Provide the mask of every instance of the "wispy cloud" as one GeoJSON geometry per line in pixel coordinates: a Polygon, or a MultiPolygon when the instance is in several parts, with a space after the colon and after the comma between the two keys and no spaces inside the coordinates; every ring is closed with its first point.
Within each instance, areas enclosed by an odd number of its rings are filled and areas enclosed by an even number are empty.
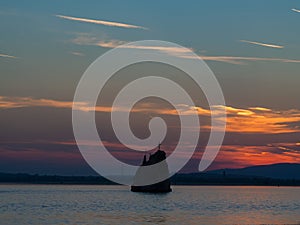
{"type": "Polygon", "coordinates": [[[291,10],[299,13],[300,13],[300,10],[294,8],[291,10]]]}
{"type": "Polygon", "coordinates": [[[71,40],[72,43],[80,45],[93,45],[102,47],[107,48],[114,48],[118,47],[130,49],[137,49],[153,51],[159,51],[164,52],[170,54],[178,54],[179,57],[185,57],[191,56],[193,55],[189,54],[191,49],[190,50],[178,47],[161,46],[151,45],[153,46],[139,45],[133,45],[135,44],[124,45],[128,43],[129,42],[120,40],[112,39],[110,40],[100,39],[85,33],[83,34],[79,34],[78,36],[71,40]]]}
{"type": "Polygon", "coordinates": [[[256,111],[254,110],[261,111],[269,112],[272,110],[267,108],[261,107],[251,107],[248,109],[252,110],[256,111]]]}
{"type": "Polygon", "coordinates": [[[71,42],[78,45],[88,45],[99,46],[105,48],[114,48],[127,43],[126,41],[117,40],[113,39],[109,40],[97,38],[87,33],[78,33],[75,38],[71,39],[71,42]]]}
{"type": "Polygon", "coordinates": [[[70,54],[77,56],[84,56],[84,54],[80,52],[70,52],[70,54]]]}
{"type": "Polygon", "coordinates": [[[99,20],[84,18],[75,17],[62,15],[55,15],[55,16],[60,18],[69,20],[82,22],[89,23],[97,24],[102,25],[116,27],[126,28],[133,29],[149,29],[141,26],[140,26],[129,24],[124,23],[116,22],[109,21],[99,20]]]}
{"type": "Polygon", "coordinates": [[[204,60],[211,61],[223,62],[226,63],[243,65],[246,62],[260,62],[258,61],[265,62],[272,62],[291,63],[300,63],[300,60],[296,59],[277,58],[251,57],[232,56],[207,56],[201,55],[203,56],[199,56],[204,60]]]}
{"type": "Polygon", "coordinates": [[[66,101],[59,101],[48,99],[36,99],[29,97],[14,97],[0,96],[0,109],[20,108],[29,107],[42,106],[46,107],[65,108],[71,108],[73,103],[74,102],[66,101]]]}
{"type": "MultiPolygon", "coordinates": [[[[167,54],[181,58],[190,59],[194,59],[199,57],[191,54],[190,50],[195,51],[191,48],[187,49],[177,47],[159,46],[148,46],[129,44],[131,45],[123,45],[129,42],[118,40],[113,39],[109,40],[105,40],[97,38],[88,34],[79,34],[78,36],[71,40],[72,43],[80,45],[91,45],[98,46],[106,48],[113,48],[118,47],[136,49],[146,50],[153,51],[158,51],[163,52],[167,54]]],[[[220,62],[232,64],[243,65],[249,62],[271,62],[292,63],[300,63],[300,59],[273,58],[261,57],[254,57],[232,56],[217,56],[199,55],[203,60],[210,61],[220,62]]]]}
{"type": "Polygon", "coordinates": [[[97,45],[95,44],[99,41],[96,37],[89,35],[91,34],[85,33],[78,33],[75,38],[71,39],[71,42],[78,45],[97,45]]]}
{"type": "Polygon", "coordinates": [[[284,46],[272,44],[258,42],[245,40],[240,40],[240,42],[242,42],[256,45],[266,47],[272,48],[276,48],[280,49],[284,48],[284,46]]]}
{"type": "Polygon", "coordinates": [[[117,40],[111,40],[107,41],[103,40],[104,41],[100,40],[102,41],[98,41],[93,45],[95,45],[106,48],[114,48],[119,46],[122,45],[126,44],[128,42],[117,40]]]}
{"type": "MultiPolygon", "coordinates": [[[[16,97],[0,96],[0,109],[12,109],[16,108],[37,107],[41,107],[62,108],[70,109],[72,108],[76,110],[87,112],[93,111],[100,112],[111,112],[112,108],[111,107],[101,106],[97,106],[93,107],[89,102],[80,102],[66,101],[62,101],[50,99],[38,99],[30,97],[16,97]]],[[[115,112],[116,111],[128,111],[128,109],[126,108],[122,108],[114,107],[115,112]]],[[[142,112],[146,109],[134,109],[136,110],[132,110],[132,112],[142,112]]]]}
{"type": "Polygon", "coordinates": [[[85,111],[88,112],[93,110],[101,112],[110,112],[112,108],[108,107],[96,106],[96,108],[92,107],[88,102],[77,102],[75,103],[72,101],[63,101],[48,99],[37,99],[29,97],[14,97],[0,96],[0,109],[24,108],[27,107],[42,107],[63,108],[72,108],[74,103],[74,108],[81,111],[85,111]]]}
{"type": "Polygon", "coordinates": [[[194,56],[190,53],[190,50],[194,50],[192,49],[186,49],[178,47],[161,46],[149,45],[136,45],[132,44],[126,45],[125,44],[129,43],[126,41],[118,40],[114,39],[108,40],[99,39],[95,37],[88,34],[79,34],[78,36],[71,40],[72,43],[80,45],[90,45],[99,46],[105,48],[115,48],[117,47],[129,49],[136,49],[154,51],[158,51],[184,58],[190,58],[194,56]]]}
{"type": "MultiPolygon", "coordinates": [[[[96,43],[95,44],[95,45],[108,48],[114,48],[120,46],[124,48],[139,49],[155,51],[160,51],[170,55],[176,56],[180,58],[190,59],[194,59],[199,57],[192,54],[191,54],[190,50],[194,50],[192,49],[186,49],[178,47],[155,46],[128,45],[124,46],[121,46],[126,43],[121,41],[115,40],[111,40],[113,41],[100,41],[96,43]]],[[[300,60],[296,59],[277,58],[257,57],[230,56],[215,56],[199,55],[201,59],[208,61],[214,61],[228,63],[233,64],[237,64],[242,65],[246,63],[244,62],[271,62],[294,63],[300,63],[300,60]]]]}
{"type": "Polygon", "coordinates": [[[0,52],[0,57],[9,58],[18,58],[15,56],[5,54],[1,54],[0,52]]]}

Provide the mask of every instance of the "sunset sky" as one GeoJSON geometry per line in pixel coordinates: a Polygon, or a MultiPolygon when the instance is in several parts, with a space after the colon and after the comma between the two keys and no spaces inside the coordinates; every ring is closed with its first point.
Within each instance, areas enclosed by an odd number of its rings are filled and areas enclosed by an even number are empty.
{"type": "MultiPolygon", "coordinates": [[[[215,161],[208,169],[231,168],[239,168],[247,166],[288,162],[300,164],[300,2],[292,0],[265,0],[243,1],[229,0],[225,1],[209,0],[184,2],[180,1],[70,1],[65,0],[41,1],[10,1],[0,1],[0,172],[20,172],[46,174],[86,175],[95,174],[82,157],[75,143],[72,128],[72,108],[74,92],[83,73],[94,60],[107,51],[119,45],[134,41],[145,40],[162,40],[176,43],[191,49],[205,60],[217,78],[223,90],[226,103],[227,121],[227,131],[223,145],[215,161]]],[[[162,115],[173,129],[162,145],[167,151],[171,151],[178,135],[176,113],[167,103],[152,99],[151,102],[138,104],[132,114],[137,118],[132,125],[141,137],[147,137],[147,132],[143,133],[149,116],[162,115]]],[[[141,159],[142,153],[136,153],[125,148],[113,138],[107,120],[111,108],[105,103],[96,108],[96,116],[97,124],[102,133],[106,145],[113,155],[125,161],[133,163],[141,159]]],[[[193,158],[182,171],[196,171],[202,154],[209,127],[207,119],[210,115],[209,109],[200,96],[195,108],[204,122],[201,128],[202,135],[193,158]]],[[[134,76],[129,69],[122,72],[124,76],[114,88],[134,76]]],[[[187,80],[182,80],[197,99],[197,90],[190,86],[187,80]]],[[[191,108],[183,105],[181,110],[188,115],[191,108]]],[[[87,104],[83,103],[79,110],[90,110],[87,104]]],[[[107,90],[108,97],[113,90],[107,90]]],[[[161,73],[166,68],[158,68],[161,73]]],[[[140,70],[150,65],[143,65],[140,70]]]]}

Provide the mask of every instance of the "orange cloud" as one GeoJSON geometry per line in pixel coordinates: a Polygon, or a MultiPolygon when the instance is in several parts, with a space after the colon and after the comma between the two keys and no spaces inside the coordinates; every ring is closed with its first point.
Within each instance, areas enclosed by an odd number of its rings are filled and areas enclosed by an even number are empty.
{"type": "MultiPolygon", "coordinates": [[[[235,168],[240,168],[257,165],[263,165],[279,163],[300,163],[300,145],[297,141],[292,143],[272,143],[264,145],[222,145],[218,155],[210,169],[235,168]]],[[[59,141],[46,141],[36,140],[32,142],[0,142],[1,157],[5,158],[16,159],[20,158],[25,159],[35,160],[53,158],[60,160],[80,159],[80,155],[78,151],[70,151],[70,149],[77,149],[75,140],[59,141]],[[49,146],[53,145],[64,146],[71,146],[67,152],[65,147],[54,147],[55,151],[45,151],[41,145],[49,146]],[[15,150],[15,144],[22,147],[15,150]]],[[[132,161],[140,162],[145,152],[132,151],[126,148],[121,144],[109,141],[104,141],[101,143],[93,141],[84,141],[80,144],[93,147],[102,144],[109,148],[111,153],[117,158],[132,161]]],[[[202,158],[203,151],[203,147],[199,146],[198,152],[197,150],[191,159],[198,161],[202,158]]],[[[168,156],[174,149],[177,143],[170,143],[162,148],[166,151],[168,156]]],[[[187,157],[186,152],[181,152],[177,157],[187,157]]],[[[187,145],[185,147],[194,149],[194,146],[187,145]]],[[[147,150],[152,150],[149,146],[147,150]]]]}
{"type": "MultiPolygon", "coordinates": [[[[263,107],[250,107],[245,109],[232,107],[230,106],[225,106],[226,114],[226,132],[243,133],[263,133],[276,134],[283,133],[300,132],[300,126],[291,126],[290,123],[300,123],[300,110],[290,110],[276,111],[263,107]]],[[[224,106],[212,106],[211,110],[200,107],[191,106],[183,105],[179,105],[179,111],[184,115],[191,115],[196,109],[200,116],[210,117],[211,114],[218,115],[222,115],[223,110],[224,106]]],[[[177,111],[168,109],[162,109],[158,107],[151,107],[155,109],[155,113],[162,114],[177,115],[177,111]]],[[[202,128],[210,130],[212,127],[208,126],[202,126],[202,128]]],[[[222,116],[217,119],[221,121],[225,120],[222,116]]],[[[146,112],[153,112],[150,107],[146,112]]]]}
{"type": "Polygon", "coordinates": [[[72,107],[73,102],[63,101],[59,101],[47,99],[35,99],[28,97],[12,97],[0,96],[0,108],[6,109],[13,108],[31,107],[36,106],[43,106],[61,108],[68,108],[72,107]]]}
{"type": "Polygon", "coordinates": [[[270,111],[272,110],[267,108],[261,107],[249,107],[250,110],[259,111],[270,111]]]}
{"type": "Polygon", "coordinates": [[[228,112],[227,123],[227,131],[231,132],[250,133],[273,133],[271,134],[281,133],[300,132],[300,128],[297,126],[291,126],[290,123],[300,123],[300,110],[273,111],[268,109],[269,110],[246,110],[246,113],[244,110],[235,112],[228,112]]]}
{"type": "MultiPolygon", "coordinates": [[[[164,107],[163,106],[151,103],[144,103],[132,109],[117,107],[112,109],[116,111],[129,111],[136,113],[146,113],[149,117],[149,114],[178,115],[178,113],[185,116],[188,116],[197,112],[199,116],[208,117],[212,115],[221,115],[218,119],[221,123],[225,118],[222,117],[222,113],[225,107],[226,113],[227,132],[244,133],[263,133],[276,134],[283,133],[300,132],[300,126],[295,125],[296,123],[300,123],[300,110],[294,109],[277,111],[263,107],[237,108],[229,106],[211,106],[211,109],[206,109],[199,106],[190,106],[182,104],[176,106],[177,110],[164,107]]],[[[87,102],[83,102],[61,101],[49,99],[36,99],[28,97],[12,97],[0,96],[0,109],[31,107],[38,107],[71,108],[82,111],[111,112],[112,108],[108,106],[99,106],[93,107],[87,102]]],[[[210,130],[211,126],[205,125],[201,128],[210,130]]]]}
{"type": "MultiPolygon", "coordinates": [[[[272,144],[265,146],[255,146],[227,145],[223,145],[216,159],[216,164],[220,164],[217,166],[220,168],[241,168],[249,166],[262,165],[272,164],[279,163],[300,163],[300,148],[298,151],[294,150],[292,151],[280,144],[272,144]]],[[[293,143],[285,143],[285,145],[293,145],[293,143]]]]}

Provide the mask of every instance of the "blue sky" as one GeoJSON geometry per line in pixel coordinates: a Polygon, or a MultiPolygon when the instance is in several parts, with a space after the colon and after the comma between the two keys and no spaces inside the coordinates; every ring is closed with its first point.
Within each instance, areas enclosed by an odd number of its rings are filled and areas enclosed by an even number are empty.
{"type": "MultiPolygon", "coordinates": [[[[179,1],[166,2],[140,3],[139,1],[127,3],[110,1],[105,2],[95,1],[84,2],[60,1],[23,2],[11,1],[3,1],[1,8],[1,53],[19,57],[15,60],[1,59],[2,72],[11,74],[3,78],[10,84],[15,86],[15,78],[32,87],[32,93],[28,93],[28,88],[22,92],[24,85],[16,86],[21,95],[32,95],[36,97],[51,97],[36,88],[41,85],[48,92],[52,90],[54,85],[61,92],[58,97],[71,98],[73,90],[66,90],[66,83],[75,83],[86,67],[98,56],[109,50],[106,48],[73,44],[72,40],[81,35],[88,35],[103,41],[116,40],[127,42],[146,39],[153,39],[171,41],[193,49],[200,55],[217,56],[251,57],[272,58],[298,59],[300,42],[298,25],[299,21],[299,14],[290,9],[298,7],[295,1],[256,1],[249,2],[231,1],[192,1],[188,4],[183,4],[179,1]],[[116,21],[143,26],[149,28],[148,30],[118,28],[65,20],[55,17],[57,14],[77,17],[116,21]],[[246,40],[283,45],[284,49],[277,49],[262,47],[240,42],[238,40],[246,40]],[[76,57],[69,52],[80,52],[86,57],[76,57]],[[31,86],[28,82],[34,80],[35,84],[31,86]],[[60,80],[60,84],[57,84],[56,80],[60,80]],[[51,90],[46,89],[51,86],[51,90]]],[[[261,62],[246,62],[249,66],[234,66],[221,63],[208,62],[212,69],[221,78],[228,77],[237,81],[232,84],[225,84],[229,88],[240,88],[234,83],[242,83],[249,82],[250,86],[263,82],[291,85],[289,89],[299,80],[297,73],[298,65],[293,63],[261,62]]],[[[10,85],[6,85],[1,90],[10,93],[10,85]]],[[[268,104],[270,99],[266,99],[262,104],[268,104]]],[[[230,94],[229,99],[236,98],[230,94]]],[[[277,92],[270,89],[272,93],[277,92]]],[[[286,108],[290,106],[282,105],[286,108]]]]}
{"type": "MultiPolygon", "coordinates": [[[[73,140],[69,115],[71,111],[69,107],[62,108],[45,105],[41,106],[33,100],[45,99],[64,102],[72,101],[76,86],[85,69],[99,56],[109,50],[114,45],[134,41],[149,39],[170,41],[192,49],[205,60],[217,77],[223,90],[228,107],[244,110],[254,107],[262,107],[270,110],[270,114],[266,115],[266,122],[276,118],[290,129],[288,138],[286,130],[277,133],[264,131],[265,139],[263,146],[280,144],[298,149],[299,121],[297,120],[300,109],[299,94],[300,72],[300,13],[296,11],[300,6],[298,1],[281,0],[263,1],[239,1],[235,0],[221,1],[214,0],[182,2],[184,1],[51,1],[0,1],[0,27],[1,31],[0,42],[0,110],[2,127],[0,139],[3,159],[18,148],[11,143],[22,142],[31,143],[31,149],[44,152],[46,147],[39,142],[52,143],[46,146],[53,146],[53,141],[57,144],[55,150],[63,147],[58,142],[73,140]],[[56,15],[85,19],[117,22],[129,25],[141,26],[148,29],[130,28],[104,25],[63,18],[56,15]],[[35,121],[47,121],[55,119],[59,122],[40,127],[35,121]],[[22,98],[32,99],[25,107],[19,102],[30,101],[22,98]],[[280,119],[294,117],[287,122],[280,119]],[[55,135],[58,129],[60,135],[55,135]],[[7,107],[13,103],[14,107],[7,107]]],[[[246,137],[236,137],[236,132],[228,131],[228,147],[241,149],[237,152],[252,151],[262,144],[258,136],[262,134],[254,129],[249,131],[239,130],[247,133],[246,137]],[[248,140],[253,140],[252,149],[242,150],[241,146],[250,145],[248,140]]],[[[48,171],[59,171],[64,167],[60,164],[48,171]]],[[[11,166],[0,166],[0,170],[12,171],[11,166]]],[[[299,158],[293,159],[281,159],[294,162],[299,158]]],[[[22,166],[32,162],[24,160],[22,166]]],[[[13,163],[16,158],[12,157],[8,159],[13,163]]],[[[259,161],[268,163],[268,159],[259,161]]],[[[222,156],[230,161],[229,156],[222,156]]],[[[74,150],[74,154],[78,155],[78,151],[74,150]]],[[[247,165],[241,163],[236,166],[247,165]]],[[[79,164],[83,162],[78,159],[79,164]]]]}

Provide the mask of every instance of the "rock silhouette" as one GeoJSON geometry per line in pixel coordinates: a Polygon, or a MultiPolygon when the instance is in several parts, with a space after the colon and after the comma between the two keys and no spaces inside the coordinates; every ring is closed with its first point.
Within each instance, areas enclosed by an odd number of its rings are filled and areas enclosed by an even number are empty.
{"type": "Polygon", "coordinates": [[[165,160],[166,158],[166,153],[162,150],[160,149],[160,145],[159,143],[158,149],[154,154],[150,155],[149,159],[147,161],[146,155],[144,155],[143,161],[140,167],[137,171],[135,176],[133,185],[131,187],[131,191],[136,192],[144,192],[161,193],[170,192],[172,191],[171,187],[171,183],[169,178],[163,181],[154,184],[146,185],[138,185],[143,183],[143,181],[145,181],[150,177],[155,179],[155,178],[159,179],[159,177],[169,177],[169,171],[168,166],[165,160]],[[147,170],[147,166],[154,165],[158,163],[162,163],[159,167],[155,168],[156,167],[147,170]]]}

